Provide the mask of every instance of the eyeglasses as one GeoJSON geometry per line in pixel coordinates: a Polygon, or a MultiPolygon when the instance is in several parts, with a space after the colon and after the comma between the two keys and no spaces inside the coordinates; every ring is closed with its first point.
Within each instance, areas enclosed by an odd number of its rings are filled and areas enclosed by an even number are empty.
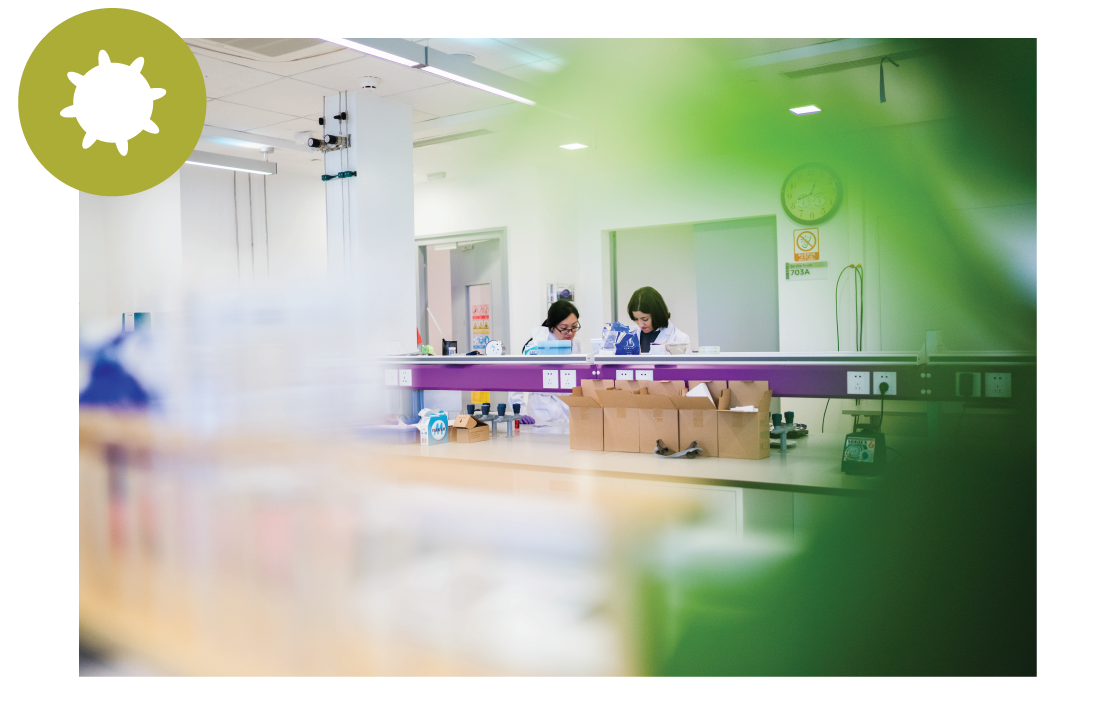
{"type": "Polygon", "coordinates": [[[575,333],[581,328],[578,322],[569,328],[565,327],[558,327],[554,330],[559,333],[564,334],[575,333]]]}

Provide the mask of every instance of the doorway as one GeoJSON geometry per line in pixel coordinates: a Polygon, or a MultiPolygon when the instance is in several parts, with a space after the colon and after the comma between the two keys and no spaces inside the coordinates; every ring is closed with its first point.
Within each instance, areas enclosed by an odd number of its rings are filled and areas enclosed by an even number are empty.
{"type": "MultiPolygon", "coordinates": [[[[505,354],[514,352],[509,340],[509,289],[507,247],[504,228],[488,230],[417,237],[418,328],[424,343],[432,344],[436,353],[441,354],[442,339],[457,342],[457,354],[464,354],[474,350],[483,350],[489,341],[502,341],[505,354]]],[[[426,406],[459,411],[471,398],[470,392],[426,392],[426,406]]],[[[507,402],[505,392],[491,392],[491,403],[507,402]]]]}

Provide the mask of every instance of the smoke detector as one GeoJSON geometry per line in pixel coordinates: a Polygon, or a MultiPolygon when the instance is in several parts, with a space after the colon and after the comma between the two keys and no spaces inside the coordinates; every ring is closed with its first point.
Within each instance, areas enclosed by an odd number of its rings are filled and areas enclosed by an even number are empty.
{"type": "Polygon", "coordinates": [[[370,76],[363,76],[360,81],[360,88],[364,90],[376,90],[382,87],[382,80],[380,77],[370,76]]]}

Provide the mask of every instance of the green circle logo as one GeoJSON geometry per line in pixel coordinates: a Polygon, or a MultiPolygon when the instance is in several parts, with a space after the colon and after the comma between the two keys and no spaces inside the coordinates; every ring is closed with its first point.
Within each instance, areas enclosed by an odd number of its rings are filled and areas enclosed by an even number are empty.
{"type": "Polygon", "coordinates": [[[155,187],[179,170],[196,146],[205,122],[205,79],[186,43],[163,22],[135,10],[89,10],[62,22],[45,36],[50,48],[40,56],[42,65],[36,68],[45,110],[41,130],[51,137],[48,146],[52,164],[63,170],[79,190],[102,196],[121,196],[155,187]]]}

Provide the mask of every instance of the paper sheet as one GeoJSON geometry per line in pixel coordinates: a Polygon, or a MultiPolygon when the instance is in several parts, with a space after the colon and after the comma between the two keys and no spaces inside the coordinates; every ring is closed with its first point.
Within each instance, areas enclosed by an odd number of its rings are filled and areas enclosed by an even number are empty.
{"type": "Polygon", "coordinates": [[[712,405],[716,404],[710,393],[706,383],[701,383],[689,391],[686,395],[690,397],[705,397],[712,401],[712,405]]]}

